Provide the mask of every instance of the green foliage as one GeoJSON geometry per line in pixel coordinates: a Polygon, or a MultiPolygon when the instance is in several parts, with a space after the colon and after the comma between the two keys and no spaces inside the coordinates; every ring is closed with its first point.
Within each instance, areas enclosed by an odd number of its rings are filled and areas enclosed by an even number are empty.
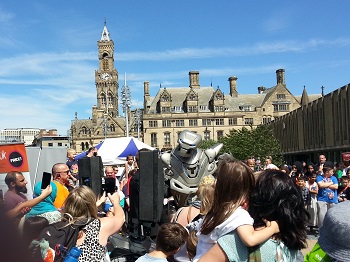
{"type": "Polygon", "coordinates": [[[218,143],[218,142],[215,141],[210,139],[211,140],[202,140],[200,147],[202,150],[208,149],[209,148],[218,143]]]}
{"type": "Polygon", "coordinates": [[[236,159],[244,160],[253,155],[256,159],[259,157],[263,166],[263,164],[266,156],[272,156],[274,164],[279,165],[283,163],[283,157],[281,154],[281,146],[278,140],[274,135],[272,127],[269,125],[261,125],[254,129],[252,127],[251,129],[243,128],[239,130],[230,130],[230,134],[229,134],[220,141],[224,144],[224,146],[220,153],[226,152],[231,153],[236,159]]]}

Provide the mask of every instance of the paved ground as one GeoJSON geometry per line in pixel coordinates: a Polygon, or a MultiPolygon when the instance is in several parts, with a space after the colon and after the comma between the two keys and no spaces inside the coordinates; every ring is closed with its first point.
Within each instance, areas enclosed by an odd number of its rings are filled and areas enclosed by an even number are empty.
{"type": "Polygon", "coordinates": [[[316,243],[318,239],[318,236],[314,236],[316,235],[312,232],[308,231],[308,239],[307,241],[308,247],[302,250],[303,255],[305,255],[310,252],[316,243]]]}

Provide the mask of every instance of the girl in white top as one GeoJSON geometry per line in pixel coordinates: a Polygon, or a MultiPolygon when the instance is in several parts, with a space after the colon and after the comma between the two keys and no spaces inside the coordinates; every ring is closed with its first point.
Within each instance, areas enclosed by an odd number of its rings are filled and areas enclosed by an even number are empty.
{"type": "Polygon", "coordinates": [[[254,176],[251,170],[247,165],[240,161],[235,160],[223,161],[217,171],[217,178],[214,195],[213,204],[204,219],[197,227],[198,243],[195,256],[193,261],[198,261],[216,242],[218,238],[236,229],[238,234],[246,246],[254,246],[267,240],[274,234],[280,232],[276,222],[269,222],[267,227],[256,232],[253,227],[253,220],[249,214],[245,209],[249,203],[249,199],[254,187],[255,181],[254,176]]]}

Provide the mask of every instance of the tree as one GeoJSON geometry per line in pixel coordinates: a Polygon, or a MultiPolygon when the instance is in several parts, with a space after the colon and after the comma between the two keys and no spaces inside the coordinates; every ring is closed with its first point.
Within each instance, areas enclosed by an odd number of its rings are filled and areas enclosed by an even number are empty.
{"type": "Polygon", "coordinates": [[[250,130],[244,127],[239,130],[230,130],[230,134],[229,134],[220,141],[223,142],[224,146],[221,152],[225,152],[230,153],[237,159],[244,160],[253,155],[256,159],[259,158],[264,161],[266,156],[272,156],[274,164],[279,165],[283,163],[283,157],[281,154],[281,146],[279,142],[275,136],[273,132],[272,126],[268,125],[261,125],[254,129],[252,127],[250,130]]]}
{"type": "Polygon", "coordinates": [[[203,150],[207,149],[218,143],[218,142],[215,141],[210,139],[211,140],[202,140],[201,145],[200,143],[200,148],[203,150]]]}

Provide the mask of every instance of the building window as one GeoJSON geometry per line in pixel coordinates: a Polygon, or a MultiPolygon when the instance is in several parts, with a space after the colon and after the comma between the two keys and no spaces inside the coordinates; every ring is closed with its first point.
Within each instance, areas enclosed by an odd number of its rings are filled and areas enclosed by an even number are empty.
{"type": "Polygon", "coordinates": [[[218,140],[222,138],[223,138],[223,132],[224,131],[221,130],[217,131],[217,138],[218,140]]]}
{"type": "Polygon", "coordinates": [[[85,146],[86,150],[89,149],[89,143],[87,142],[85,142],[85,146]]]}
{"type": "Polygon", "coordinates": [[[61,147],[62,147],[62,143],[58,143],[58,146],[61,147]]]}
{"type": "Polygon", "coordinates": [[[88,134],[87,133],[87,129],[84,125],[81,130],[81,133],[84,135],[88,134]]]}
{"type": "Polygon", "coordinates": [[[164,113],[170,113],[170,107],[161,107],[161,112],[164,113]]]}
{"type": "Polygon", "coordinates": [[[215,119],[215,124],[218,125],[224,125],[224,119],[222,118],[217,118],[219,119],[215,119]]]}
{"type": "Polygon", "coordinates": [[[232,125],[237,125],[237,118],[229,118],[229,123],[230,127],[232,125]]]}
{"type": "Polygon", "coordinates": [[[210,140],[210,131],[204,131],[204,140],[210,140]]]}
{"type": "Polygon", "coordinates": [[[171,127],[171,120],[162,120],[162,127],[171,127]]]}
{"type": "Polygon", "coordinates": [[[203,110],[204,111],[208,109],[208,106],[206,105],[201,105],[199,106],[200,110],[203,110]]]}
{"type": "Polygon", "coordinates": [[[157,133],[151,133],[151,146],[153,147],[157,147],[157,133]]]}
{"type": "Polygon", "coordinates": [[[108,96],[108,106],[111,107],[109,106],[113,105],[113,97],[111,93],[109,93],[108,96]]]}
{"type": "Polygon", "coordinates": [[[153,120],[149,121],[149,127],[158,127],[158,123],[157,120],[153,120]]]}
{"type": "Polygon", "coordinates": [[[174,106],[173,108],[173,112],[182,112],[182,107],[180,106],[174,106]]]}
{"type": "Polygon", "coordinates": [[[108,71],[109,69],[108,59],[104,59],[103,62],[103,69],[104,71],[108,71]]]}
{"type": "Polygon", "coordinates": [[[175,123],[176,126],[179,127],[183,127],[184,125],[184,120],[176,120],[175,123]]]}
{"type": "Polygon", "coordinates": [[[197,112],[198,110],[197,111],[197,106],[188,106],[188,112],[197,112]]]}
{"type": "Polygon", "coordinates": [[[81,147],[82,151],[85,151],[85,145],[83,141],[81,144],[81,147]]]}
{"type": "Polygon", "coordinates": [[[105,94],[101,94],[101,103],[102,107],[105,107],[106,103],[106,98],[105,94]]]}
{"type": "Polygon", "coordinates": [[[262,120],[263,124],[267,124],[271,122],[272,118],[270,117],[263,117],[263,122],[262,120]]]}
{"type": "Polygon", "coordinates": [[[253,118],[245,118],[245,125],[253,125],[253,118]]]}
{"type": "Polygon", "coordinates": [[[239,106],[239,109],[242,111],[252,111],[251,108],[251,106],[249,105],[241,105],[243,106],[239,106]]]}
{"type": "Polygon", "coordinates": [[[49,147],[53,147],[53,143],[48,143],[48,145],[49,147]]]}
{"type": "Polygon", "coordinates": [[[111,132],[115,132],[115,128],[114,124],[111,124],[110,126],[110,130],[111,132]]]}
{"type": "Polygon", "coordinates": [[[224,106],[215,106],[215,107],[214,111],[219,112],[225,111],[223,110],[225,109],[224,106]]]}
{"type": "Polygon", "coordinates": [[[277,99],[286,99],[286,95],[284,94],[277,94],[277,99]]]}
{"type": "Polygon", "coordinates": [[[198,98],[197,97],[195,94],[191,94],[188,96],[188,100],[193,101],[194,101],[198,98]]]}
{"type": "Polygon", "coordinates": [[[170,138],[170,134],[171,133],[167,132],[165,133],[164,134],[164,145],[165,147],[169,147],[171,144],[170,138]]]}
{"type": "Polygon", "coordinates": [[[162,102],[169,102],[170,101],[170,97],[167,95],[163,95],[161,99],[162,102]]]}
{"type": "Polygon", "coordinates": [[[211,124],[211,119],[202,119],[202,125],[205,126],[210,126],[211,124]]]}
{"type": "Polygon", "coordinates": [[[189,126],[198,126],[198,120],[196,119],[190,119],[189,122],[189,126]]]}
{"type": "Polygon", "coordinates": [[[275,103],[274,107],[274,111],[276,112],[279,111],[286,112],[284,111],[289,111],[289,104],[277,104],[277,105],[275,103]]]}

